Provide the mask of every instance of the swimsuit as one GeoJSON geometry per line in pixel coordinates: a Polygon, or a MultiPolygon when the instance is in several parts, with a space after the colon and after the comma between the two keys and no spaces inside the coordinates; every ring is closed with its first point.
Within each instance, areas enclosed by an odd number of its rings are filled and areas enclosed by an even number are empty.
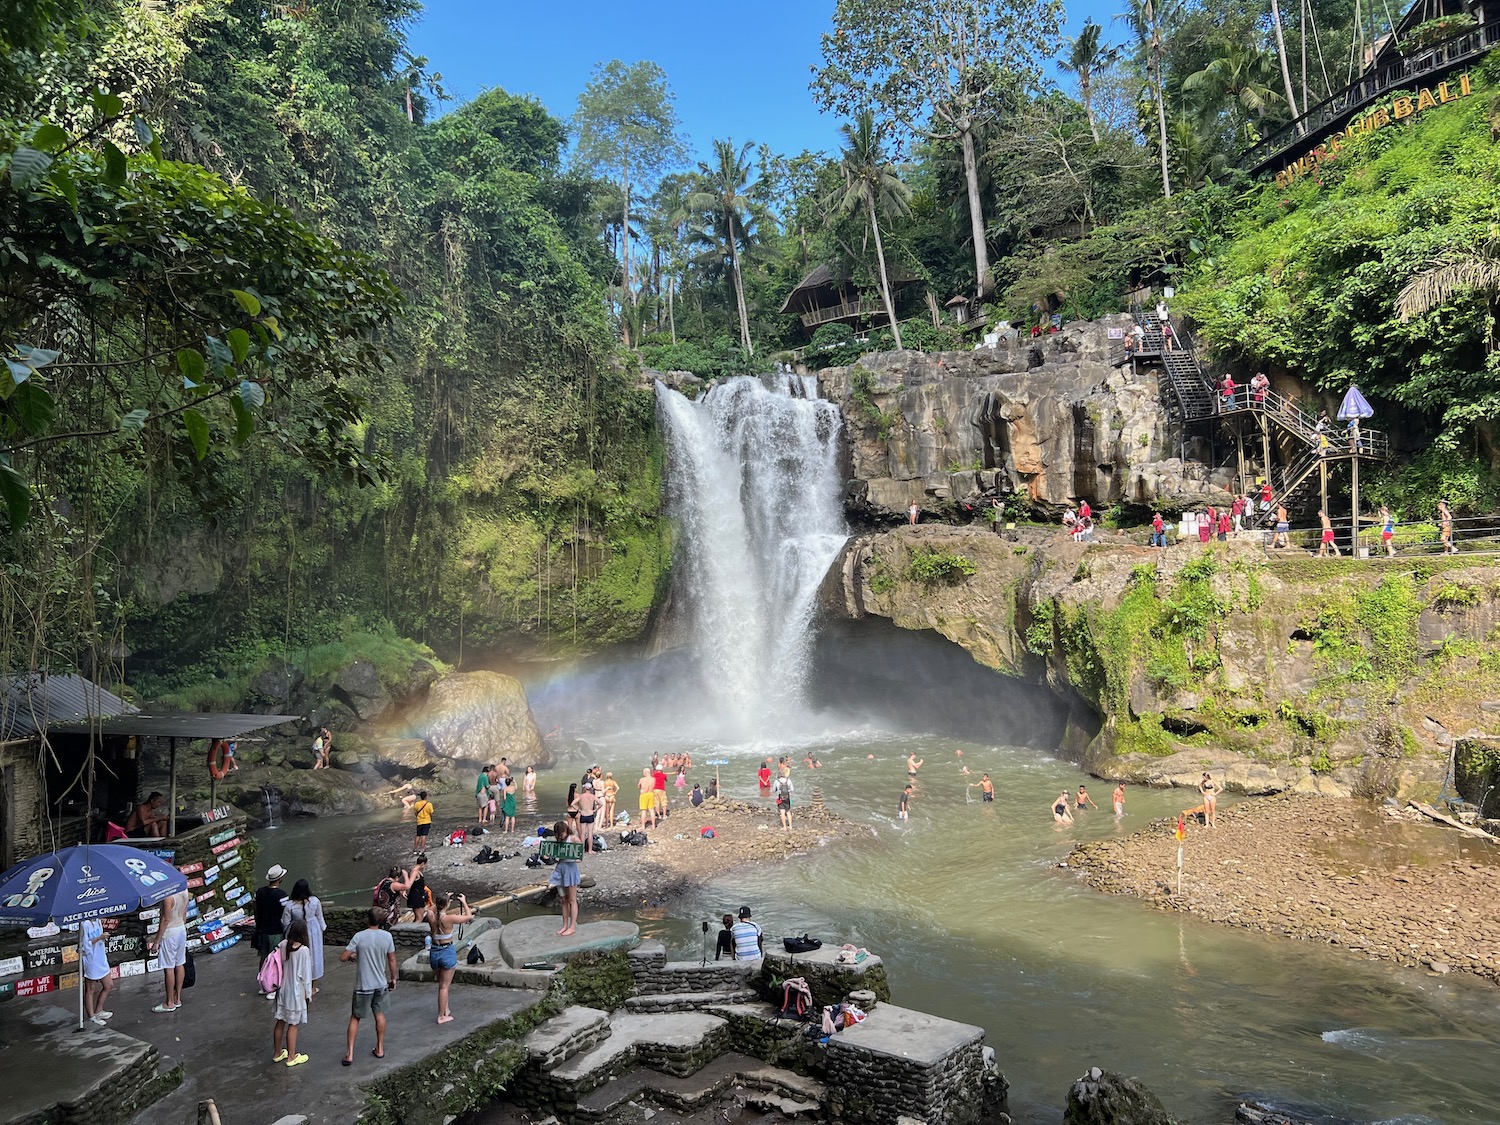
{"type": "Polygon", "coordinates": [[[596,818],[596,814],[592,814],[586,815],[580,814],[579,819],[581,824],[593,824],[596,818]]]}
{"type": "Polygon", "coordinates": [[[1061,803],[1053,806],[1054,815],[1061,816],[1067,813],[1068,809],[1067,805],[1065,803],[1061,803]]]}

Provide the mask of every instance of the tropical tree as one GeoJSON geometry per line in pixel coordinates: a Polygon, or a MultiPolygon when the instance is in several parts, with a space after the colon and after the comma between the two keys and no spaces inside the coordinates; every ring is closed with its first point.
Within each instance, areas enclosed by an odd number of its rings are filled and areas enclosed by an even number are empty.
{"type": "Polygon", "coordinates": [[[1429,264],[1409,279],[1398,295],[1396,307],[1402,323],[1442,306],[1461,293],[1479,293],[1492,308],[1500,297],[1500,241],[1493,240],[1471,250],[1453,252],[1429,264]]]}
{"type": "Polygon", "coordinates": [[[673,95],[661,66],[649,61],[627,64],[614,60],[596,67],[593,76],[580,95],[574,119],[577,141],[574,159],[580,167],[609,179],[619,190],[622,271],[625,300],[633,309],[638,299],[632,280],[634,272],[630,246],[632,189],[650,181],[663,170],[682,159],[684,148],[679,134],[673,95]]]}
{"type": "Polygon", "coordinates": [[[895,167],[886,161],[882,145],[883,130],[876,124],[873,111],[866,109],[840,128],[846,143],[839,163],[844,183],[828,201],[830,212],[842,217],[862,208],[866,213],[874,242],[882,295],[897,351],[902,351],[903,347],[889,280],[879,217],[881,210],[903,216],[910,214],[911,192],[901,180],[895,167]]]}
{"type": "Polygon", "coordinates": [[[869,105],[912,136],[960,146],[962,157],[975,262],[976,288],[981,297],[993,291],[981,193],[976,129],[997,115],[1007,96],[1041,82],[1040,61],[1054,54],[1063,14],[1062,0],[837,0],[832,32],[821,37],[822,62],[811,86],[820,109],[851,116],[869,105]]]}
{"type": "Polygon", "coordinates": [[[751,183],[753,142],[747,142],[736,150],[732,140],[715,139],[713,143],[714,157],[712,163],[700,162],[698,170],[698,189],[687,198],[687,209],[706,215],[711,236],[721,244],[728,263],[738,312],[741,346],[748,356],[753,354],[741,266],[741,246],[748,243],[756,215],[751,183]]]}
{"type": "Polygon", "coordinates": [[[1102,27],[1088,19],[1078,36],[1067,39],[1068,49],[1058,60],[1059,68],[1078,77],[1080,98],[1094,142],[1099,143],[1101,139],[1093,108],[1093,85],[1095,77],[1100,71],[1112,65],[1119,58],[1119,48],[1101,44],[1102,27]]]}
{"type": "Polygon", "coordinates": [[[1222,41],[1222,52],[1202,69],[1187,76],[1182,83],[1184,93],[1200,97],[1206,116],[1227,103],[1238,106],[1252,122],[1263,118],[1283,103],[1282,95],[1272,88],[1275,73],[1274,65],[1266,52],[1253,45],[1236,39],[1222,41]]]}
{"type": "Polygon", "coordinates": [[[1170,198],[1172,193],[1169,165],[1168,132],[1162,66],[1167,41],[1165,26],[1172,16],[1172,7],[1178,0],[1126,0],[1127,10],[1114,18],[1126,20],[1137,42],[1137,59],[1143,64],[1147,74],[1149,94],[1155,106],[1158,125],[1158,150],[1164,197],[1170,198]]]}

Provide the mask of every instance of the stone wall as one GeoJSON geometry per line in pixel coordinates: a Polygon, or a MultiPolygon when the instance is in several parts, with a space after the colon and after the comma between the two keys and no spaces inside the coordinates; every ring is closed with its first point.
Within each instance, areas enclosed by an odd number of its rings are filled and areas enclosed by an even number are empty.
{"type": "Polygon", "coordinates": [[[629,952],[629,964],[638,994],[676,994],[738,989],[745,986],[759,969],[754,962],[732,961],[709,961],[706,965],[693,961],[666,962],[664,945],[657,942],[647,942],[629,952]]]}
{"type": "Polygon", "coordinates": [[[839,1003],[853,991],[863,989],[873,992],[879,1001],[889,1002],[892,995],[882,959],[872,954],[856,966],[837,964],[838,949],[826,946],[821,949],[795,956],[781,952],[768,952],[763,961],[763,969],[754,984],[766,1000],[779,1004],[783,996],[779,982],[798,976],[806,979],[813,994],[815,1009],[839,1003]]]}
{"type": "Polygon", "coordinates": [[[826,1068],[830,1112],[843,1121],[893,1125],[901,1117],[915,1118],[931,1125],[972,1125],[984,1115],[986,1085],[982,1041],[979,1037],[933,1061],[910,1060],[886,1051],[872,1051],[861,1046],[848,1033],[832,1037],[827,1045],[826,1068]]]}
{"type": "Polygon", "coordinates": [[[49,1110],[11,1120],[10,1125],[125,1125],[178,1086],[185,1072],[180,1064],[165,1072],[160,1071],[160,1060],[156,1047],[140,1042],[132,1042],[132,1049],[139,1052],[139,1057],[110,1081],[91,1086],[86,1092],[72,1100],[62,1100],[49,1110]]]}

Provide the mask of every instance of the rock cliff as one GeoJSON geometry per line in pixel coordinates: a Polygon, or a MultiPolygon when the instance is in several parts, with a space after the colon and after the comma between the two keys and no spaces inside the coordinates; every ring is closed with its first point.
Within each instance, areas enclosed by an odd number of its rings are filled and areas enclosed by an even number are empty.
{"type": "Polygon", "coordinates": [[[1447,777],[1455,740],[1500,734],[1500,662],[1488,651],[1500,613],[1500,568],[1473,559],[1320,560],[1305,556],[1267,558],[1258,541],[1152,550],[1123,539],[1082,545],[1043,529],[1024,529],[1017,541],[976,528],[932,524],[853,538],[824,585],[825,604],[835,616],[882,616],[905,628],[935,630],[999,672],[1043,685],[1072,704],[1074,717],[1062,750],[1099,776],[1151,785],[1194,785],[1203,768],[1217,769],[1231,791],[1385,795],[1435,794],[1447,777]]]}
{"type": "Polygon", "coordinates": [[[933,354],[912,352],[867,354],[850,367],[824,369],[818,375],[823,396],[842,405],[848,442],[851,515],[876,523],[901,517],[911,503],[950,514],[983,497],[1016,494],[1043,511],[1058,511],[1078,498],[1087,498],[1100,510],[1115,504],[1178,507],[1227,500],[1231,481],[1227,471],[1214,472],[1183,454],[1182,440],[1164,408],[1156,371],[1113,367],[1109,330],[1125,330],[1131,318],[1121,315],[1067,325],[1058,333],[1034,339],[1002,340],[995,349],[933,354]]]}

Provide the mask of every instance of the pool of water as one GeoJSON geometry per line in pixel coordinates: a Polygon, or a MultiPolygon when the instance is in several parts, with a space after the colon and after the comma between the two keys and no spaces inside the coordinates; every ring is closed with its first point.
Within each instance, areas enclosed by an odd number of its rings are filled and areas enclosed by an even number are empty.
{"type": "MultiPolygon", "coordinates": [[[[1125,820],[1114,820],[1104,782],[1091,792],[1104,811],[1087,813],[1068,829],[1054,826],[1049,804],[1082,778],[1074,768],[1033,749],[849,728],[776,744],[685,743],[697,760],[729,759],[718,771],[725,794],[758,799],[753,773],[763,755],[816,753],[824,768],[794,770],[799,805],[818,784],[831,808],[870,829],[871,837],[728,873],[703,890],[692,890],[670,907],[636,916],[646,934],[666,941],[677,958],[701,955],[701,922],[749,904],[771,940],[806,931],[830,943],[855,942],[885,957],[896,1002],[983,1026],[1010,1083],[1016,1120],[1057,1121],[1070,1082],[1092,1064],[1139,1076],[1182,1121],[1230,1120],[1237,1100],[1249,1095],[1339,1120],[1424,1122],[1496,1121],[1500,1076],[1491,1064],[1500,1034],[1494,986],[1455,976],[1437,978],[1335,953],[1323,947],[1214,926],[1092,891],[1058,866],[1075,842],[1129,832],[1194,802],[1182,791],[1129,790],[1125,820]],[[895,818],[909,751],[924,757],[908,822],[895,818]],[[985,805],[966,787],[987,770],[997,784],[998,800],[985,805]]],[[[324,896],[353,904],[369,894],[368,866],[352,863],[349,841],[363,824],[395,819],[386,816],[296,824],[276,831],[274,856],[295,872],[310,871],[324,896]]],[[[597,735],[578,731],[592,746],[591,761],[571,760],[541,777],[539,799],[544,817],[560,803],[568,781],[594,760],[628,783],[651,752],[678,749],[671,739],[597,735]]],[[[1187,879],[1212,876],[1193,867],[1191,837],[1187,846],[1187,879]]],[[[673,819],[671,829],[696,831],[698,817],[673,819]]],[[[692,773],[701,783],[715,768],[699,764],[692,773]]]]}

